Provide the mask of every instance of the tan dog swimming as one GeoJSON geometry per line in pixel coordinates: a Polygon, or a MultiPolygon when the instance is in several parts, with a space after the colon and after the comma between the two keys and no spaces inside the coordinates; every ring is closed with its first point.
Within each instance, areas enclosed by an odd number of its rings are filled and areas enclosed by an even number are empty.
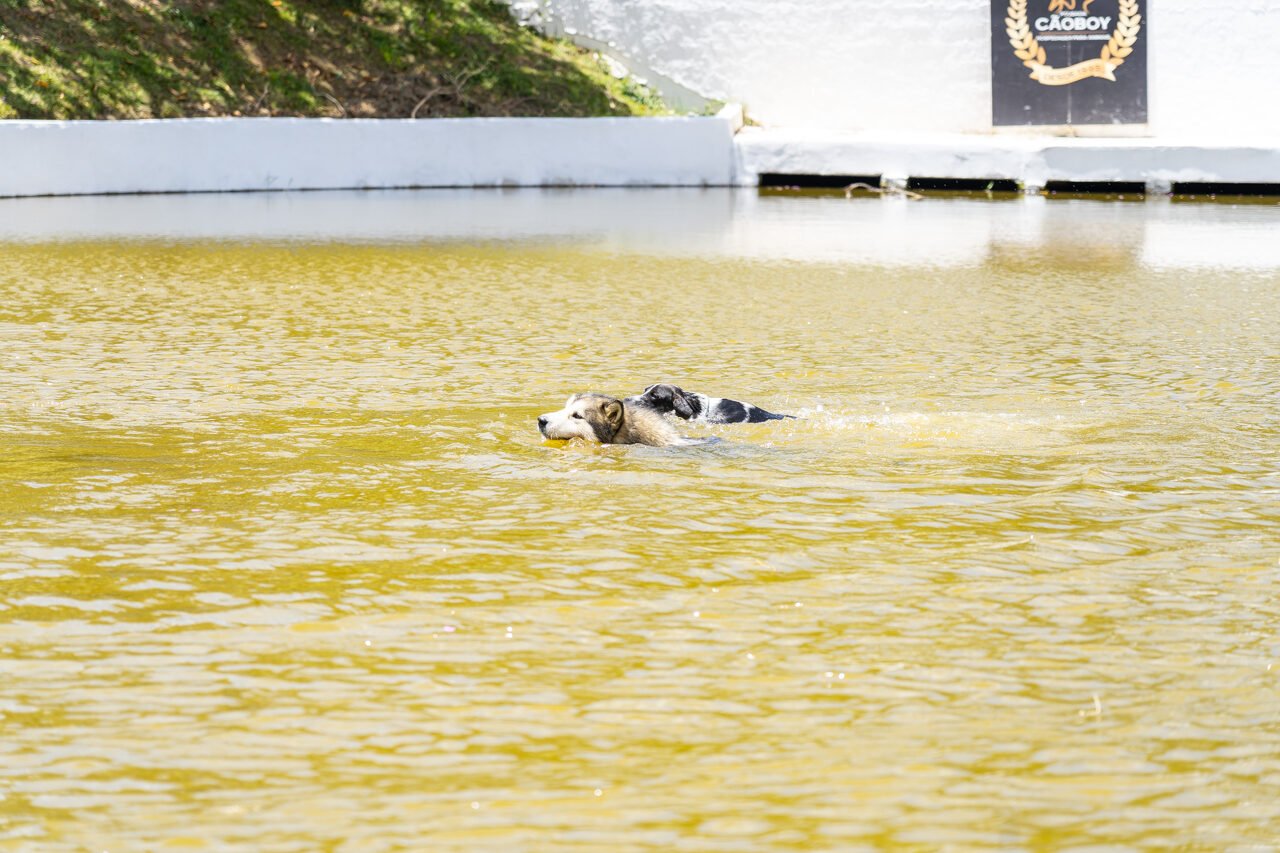
{"type": "Polygon", "coordinates": [[[538,427],[544,438],[565,440],[577,438],[604,444],[641,444],[655,446],[670,446],[692,443],[682,437],[661,414],[648,407],[633,404],[603,394],[578,394],[569,398],[563,410],[542,415],[538,419],[538,427]]]}

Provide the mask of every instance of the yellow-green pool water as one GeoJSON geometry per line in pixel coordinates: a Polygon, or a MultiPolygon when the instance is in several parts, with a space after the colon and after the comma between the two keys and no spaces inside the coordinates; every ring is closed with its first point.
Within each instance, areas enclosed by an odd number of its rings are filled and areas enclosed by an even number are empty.
{"type": "Polygon", "coordinates": [[[1280,266],[1276,207],[762,197],[739,192],[424,193],[0,202],[11,232],[0,245],[0,850],[95,851],[1269,849],[1280,840],[1280,266]],[[691,448],[587,447],[541,440],[534,421],[576,391],[633,393],[659,380],[801,416],[763,425],[680,427],[720,441],[691,448]]]}

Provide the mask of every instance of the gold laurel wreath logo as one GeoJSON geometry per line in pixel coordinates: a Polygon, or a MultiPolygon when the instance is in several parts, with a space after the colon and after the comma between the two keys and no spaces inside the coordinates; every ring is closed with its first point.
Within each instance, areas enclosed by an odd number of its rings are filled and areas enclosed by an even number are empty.
{"type": "Polygon", "coordinates": [[[1100,58],[1114,67],[1122,64],[1127,56],[1132,53],[1141,25],[1141,16],[1138,12],[1138,0],[1120,0],[1116,28],[1106,46],[1103,47],[1100,58]]]}
{"type": "Polygon", "coordinates": [[[1031,77],[1047,85],[1061,85],[1091,76],[1095,76],[1114,81],[1113,71],[1131,54],[1141,28],[1138,0],[1119,0],[1116,27],[1097,60],[1091,60],[1063,69],[1047,65],[1045,49],[1031,32],[1027,16],[1027,0],[1010,0],[1005,21],[1010,43],[1016,56],[1032,71],[1031,77]]]}

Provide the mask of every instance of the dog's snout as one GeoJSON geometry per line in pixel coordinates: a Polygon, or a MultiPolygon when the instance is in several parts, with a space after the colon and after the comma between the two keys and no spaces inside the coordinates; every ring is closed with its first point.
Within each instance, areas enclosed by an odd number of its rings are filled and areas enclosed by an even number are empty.
{"type": "Polygon", "coordinates": [[[538,426],[540,430],[545,430],[547,425],[548,421],[546,416],[539,416],[537,420],[538,426]]]}

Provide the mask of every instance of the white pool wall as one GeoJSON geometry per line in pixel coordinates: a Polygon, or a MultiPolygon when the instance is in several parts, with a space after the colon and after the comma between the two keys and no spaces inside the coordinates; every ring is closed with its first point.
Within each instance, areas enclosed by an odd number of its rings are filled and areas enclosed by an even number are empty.
{"type": "Polygon", "coordinates": [[[737,137],[739,182],[755,184],[761,174],[865,176],[891,182],[917,179],[1011,180],[1028,189],[1042,188],[1053,182],[1090,183],[1140,183],[1153,192],[1167,192],[1177,184],[1280,184],[1280,138],[1273,145],[1200,142],[1186,138],[1068,138],[1045,135],[1020,135],[845,132],[809,129],[774,129],[747,127],[737,137]]]}
{"type": "Polygon", "coordinates": [[[552,118],[395,119],[221,118],[125,121],[0,121],[0,196],[473,186],[682,186],[726,185],[734,182],[733,116],[729,114],[708,117],[556,119],[552,118]]]}
{"type": "Polygon", "coordinates": [[[754,186],[762,174],[864,176],[873,180],[901,181],[918,178],[1014,181],[1029,189],[1053,182],[1138,182],[1160,193],[1179,183],[1280,184],[1280,145],[1206,144],[1170,139],[1072,139],[1047,136],[997,136],[988,134],[858,133],[825,130],[740,127],[740,114],[731,107],[712,117],[564,119],[486,119],[362,120],[270,118],[185,119],[145,121],[0,121],[0,197],[145,193],[463,187],[650,186],[754,186]]]}

